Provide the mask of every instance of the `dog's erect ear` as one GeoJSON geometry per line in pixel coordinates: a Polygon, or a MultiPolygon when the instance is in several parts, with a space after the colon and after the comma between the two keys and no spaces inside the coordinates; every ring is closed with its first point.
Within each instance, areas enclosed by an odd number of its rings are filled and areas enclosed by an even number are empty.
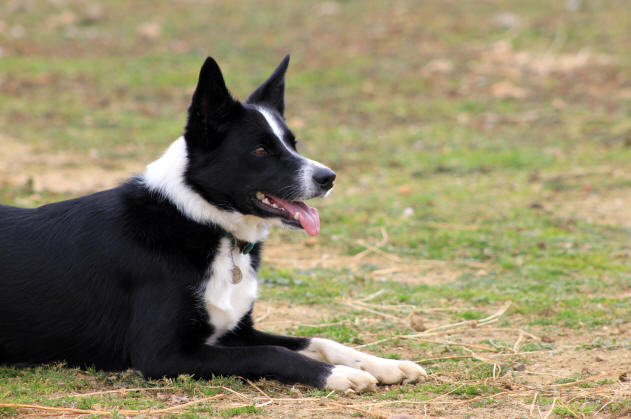
{"type": "Polygon", "coordinates": [[[197,117],[208,122],[219,119],[225,115],[231,108],[235,102],[227,88],[221,71],[217,63],[212,57],[208,57],[205,61],[200,71],[198,84],[193,95],[190,113],[190,117],[197,117]]]}
{"type": "Polygon", "coordinates": [[[290,57],[288,53],[283,59],[279,65],[268,79],[249,96],[246,103],[255,104],[260,104],[271,108],[277,111],[282,115],[284,111],[285,74],[288,67],[290,57]]]}
{"type": "Polygon", "coordinates": [[[189,110],[189,114],[185,137],[190,142],[208,141],[212,139],[212,134],[220,131],[222,125],[234,110],[238,102],[233,99],[227,88],[221,71],[217,63],[212,57],[208,57],[205,61],[200,71],[199,79],[189,110]]]}

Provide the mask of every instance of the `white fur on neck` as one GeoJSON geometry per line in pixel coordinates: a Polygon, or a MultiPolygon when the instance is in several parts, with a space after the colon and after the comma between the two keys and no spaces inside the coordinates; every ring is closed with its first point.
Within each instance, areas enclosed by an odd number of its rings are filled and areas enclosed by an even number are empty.
{"type": "Polygon", "coordinates": [[[183,215],[201,224],[216,224],[232,234],[239,239],[250,242],[257,242],[263,240],[269,232],[269,223],[264,219],[251,215],[247,215],[234,211],[221,210],[207,201],[186,184],[184,176],[188,163],[188,152],[184,136],[174,141],[160,158],[147,166],[143,178],[145,184],[148,188],[161,194],[171,201],[183,215]]]}

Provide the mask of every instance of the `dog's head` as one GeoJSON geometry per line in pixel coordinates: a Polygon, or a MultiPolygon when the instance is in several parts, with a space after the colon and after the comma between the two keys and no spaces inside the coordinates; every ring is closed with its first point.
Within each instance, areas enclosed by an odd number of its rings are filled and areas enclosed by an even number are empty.
{"type": "Polygon", "coordinates": [[[295,136],[286,124],[284,117],[284,80],[290,57],[286,56],[269,78],[242,103],[233,98],[226,87],[220,68],[212,57],[207,58],[201,69],[198,83],[192,99],[185,134],[188,162],[184,175],[185,182],[208,202],[220,210],[258,217],[293,228],[302,228],[312,235],[318,234],[320,225],[317,211],[302,201],[325,196],[331,191],[336,174],[328,168],[297,153],[295,136]]]}

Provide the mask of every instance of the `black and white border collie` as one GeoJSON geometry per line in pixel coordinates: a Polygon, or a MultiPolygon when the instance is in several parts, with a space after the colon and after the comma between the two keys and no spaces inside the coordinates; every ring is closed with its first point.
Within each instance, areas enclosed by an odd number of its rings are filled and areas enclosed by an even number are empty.
{"type": "Polygon", "coordinates": [[[113,189],[32,209],[0,206],[0,364],[35,364],[61,360],[73,365],[109,370],[139,369],[147,377],[175,376],[184,373],[200,378],[235,375],[248,378],[271,377],[285,383],[302,383],[321,388],[359,391],[374,390],[376,383],[417,382],[426,372],[414,362],[377,358],[326,339],[277,336],[255,330],[251,313],[257,293],[257,269],[260,263],[262,242],[273,224],[303,230],[314,236],[320,231],[318,212],[302,201],[329,195],[336,175],[328,168],[297,153],[295,137],[284,121],[284,79],[289,59],[287,55],[272,75],[241,104],[229,94],[217,63],[210,56],[203,65],[189,111],[185,134],[174,142],[160,158],[147,166],[145,173],[113,189]]]}

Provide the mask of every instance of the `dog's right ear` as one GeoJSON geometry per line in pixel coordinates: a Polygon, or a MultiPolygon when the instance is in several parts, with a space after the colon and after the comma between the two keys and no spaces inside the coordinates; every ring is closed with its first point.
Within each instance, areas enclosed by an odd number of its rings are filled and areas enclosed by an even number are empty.
{"type": "Polygon", "coordinates": [[[285,74],[287,70],[290,58],[290,54],[287,54],[269,78],[250,95],[247,100],[246,103],[266,105],[275,110],[281,115],[283,115],[285,105],[284,101],[285,83],[285,74]]]}
{"type": "Polygon", "coordinates": [[[189,108],[188,122],[186,128],[185,137],[189,143],[194,142],[199,143],[203,143],[198,145],[208,145],[209,141],[212,141],[213,134],[217,134],[221,131],[221,127],[235,109],[238,102],[233,99],[227,88],[221,71],[217,63],[212,57],[208,57],[201,68],[198,83],[192,98],[192,102],[189,108]]]}

